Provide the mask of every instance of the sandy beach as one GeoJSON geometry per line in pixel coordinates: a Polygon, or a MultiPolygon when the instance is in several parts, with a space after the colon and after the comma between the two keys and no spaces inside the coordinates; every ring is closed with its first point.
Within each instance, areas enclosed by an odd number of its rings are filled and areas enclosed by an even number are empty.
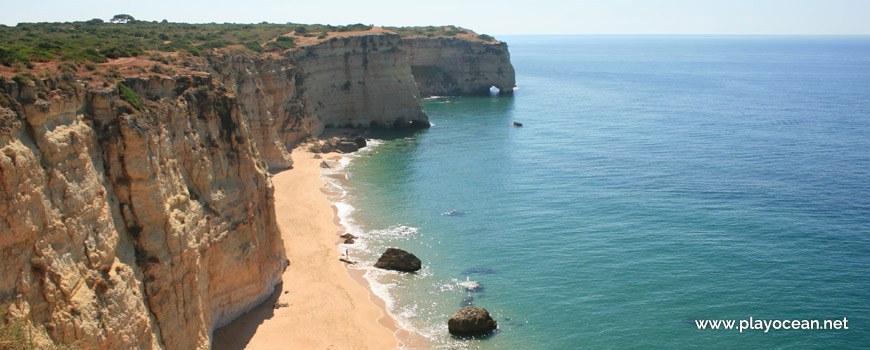
{"type": "Polygon", "coordinates": [[[334,220],[334,210],[326,195],[321,189],[326,182],[320,178],[320,159],[315,159],[313,154],[298,148],[293,150],[293,169],[273,175],[277,219],[290,264],[283,274],[283,283],[275,294],[262,305],[215,332],[213,349],[393,349],[400,345],[394,332],[393,322],[375,302],[379,300],[352,278],[339,258],[337,246],[339,232],[334,220]]]}

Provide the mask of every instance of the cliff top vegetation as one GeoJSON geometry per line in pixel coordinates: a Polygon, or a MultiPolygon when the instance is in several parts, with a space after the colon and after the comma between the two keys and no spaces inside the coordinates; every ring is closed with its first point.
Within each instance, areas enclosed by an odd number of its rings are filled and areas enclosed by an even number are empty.
{"type": "MultiPolygon", "coordinates": [[[[170,74],[183,67],[183,63],[212,52],[230,52],[246,55],[262,55],[277,54],[295,47],[313,44],[334,37],[372,33],[394,32],[404,37],[457,37],[469,40],[495,41],[491,36],[477,34],[469,30],[453,26],[430,27],[391,27],[381,28],[359,23],[341,26],[291,23],[279,24],[265,22],[257,24],[214,23],[196,24],[136,20],[132,15],[120,14],[107,21],[97,18],[86,21],[55,23],[20,23],[13,27],[0,25],[0,75],[9,76],[18,72],[30,71],[34,73],[49,71],[60,72],[66,62],[66,70],[78,72],[81,68],[92,73],[106,65],[135,65],[137,70],[160,74],[170,74]],[[141,58],[136,61],[124,58],[141,58]]],[[[117,73],[111,72],[112,66],[106,66],[102,75],[117,73]]]]}
{"type": "Polygon", "coordinates": [[[469,40],[480,40],[488,42],[496,42],[495,38],[489,35],[483,34],[478,34],[468,29],[463,28],[450,25],[451,26],[425,26],[403,27],[383,27],[386,29],[396,33],[403,37],[457,37],[469,40]]]}

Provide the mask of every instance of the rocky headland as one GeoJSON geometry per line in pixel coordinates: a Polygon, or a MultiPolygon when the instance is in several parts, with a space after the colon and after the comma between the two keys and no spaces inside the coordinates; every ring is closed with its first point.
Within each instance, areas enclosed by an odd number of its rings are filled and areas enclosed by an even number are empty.
{"type": "Polygon", "coordinates": [[[242,55],[215,51],[171,72],[124,73],[110,81],[73,74],[37,75],[17,74],[13,79],[0,78],[0,247],[4,260],[0,274],[0,307],[8,323],[22,322],[37,345],[70,344],[86,348],[202,349],[211,347],[213,331],[266,300],[280,282],[288,261],[276,218],[271,171],[292,168],[291,149],[302,141],[320,135],[326,127],[427,127],[429,123],[419,98],[431,95],[479,94],[496,85],[504,94],[514,87],[514,75],[505,43],[458,37],[409,38],[378,28],[354,33],[329,33],[298,47],[266,55],[242,55]]]}

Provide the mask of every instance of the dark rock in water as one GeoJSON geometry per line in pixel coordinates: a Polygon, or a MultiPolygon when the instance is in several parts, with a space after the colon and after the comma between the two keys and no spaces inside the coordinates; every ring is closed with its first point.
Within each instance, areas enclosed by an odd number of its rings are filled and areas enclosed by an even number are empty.
{"type": "Polygon", "coordinates": [[[522,123],[515,121],[514,120],[513,125],[517,127],[522,127],[523,125],[522,123]]]}
{"type": "Polygon", "coordinates": [[[462,307],[466,307],[471,306],[473,305],[474,297],[466,297],[460,302],[459,306],[462,307]]]}
{"type": "Polygon", "coordinates": [[[457,311],[448,321],[448,328],[450,333],[462,335],[489,333],[497,328],[497,323],[490,315],[486,309],[467,306],[457,311]]]}
{"type": "Polygon", "coordinates": [[[464,212],[457,210],[450,210],[448,211],[443,213],[440,215],[453,216],[463,216],[464,214],[464,212]]]}
{"type": "Polygon", "coordinates": [[[359,136],[353,139],[353,140],[357,145],[360,148],[366,147],[367,143],[365,138],[361,136],[359,136]]]}
{"type": "Polygon", "coordinates": [[[322,168],[326,168],[327,169],[331,168],[326,161],[322,161],[320,164],[321,169],[322,168]]]}
{"type": "Polygon", "coordinates": [[[420,259],[408,252],[397,248],[388,248],[382,255],[375,264],[374,267],[383,269],[407,272],[414,272],[422,268],[420,259]]]}
{"type": "Polygon", "coordinates": [[[341,239],[342,237],[345,241],[343,242],[346,244],[353,244],[355,241],[356,236],[353,235],[349,233],[345,233],[340,236],[341,239]]]}
{"type": "Polygon", "coordinates": [[[462,275],[480,274],[485,275],[494,274],[498,273],[495,270],[487,268],[470,268],[462,272],[462,275]]]}
{"type": "Polygon", "coordinates": [[[338,143],[337,148],[338,151],[344,153],[349,153],[357,151],[360,148],[356,142],[342,140],[342,141],[338,143]]]}

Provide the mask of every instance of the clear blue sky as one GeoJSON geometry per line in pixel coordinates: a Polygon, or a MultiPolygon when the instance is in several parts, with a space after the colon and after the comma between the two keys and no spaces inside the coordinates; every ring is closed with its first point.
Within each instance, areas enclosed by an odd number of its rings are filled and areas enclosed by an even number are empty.
{"type": "Polygon", "coordinates": [[[40,1],[0,0],[0,23],[13,26],[19,22],[71,21],[95,18],[110,19],[114,14],[125,13],[142,20],[163,20],[198,23],[209,22],[257,23],[264,21],[279,23],[285,22],[335,24],[360,23],[391,26],[452,24],[473,29],[479,33],[500,34],[825,34],[870,34],[870,0],[580,0],[576,1],[532,0],[446,0],[425,2],[410,0],[363,1],[359,0],[268,0],[264,1],[138,0],[93,1],[50,0],[40,1]]]}

